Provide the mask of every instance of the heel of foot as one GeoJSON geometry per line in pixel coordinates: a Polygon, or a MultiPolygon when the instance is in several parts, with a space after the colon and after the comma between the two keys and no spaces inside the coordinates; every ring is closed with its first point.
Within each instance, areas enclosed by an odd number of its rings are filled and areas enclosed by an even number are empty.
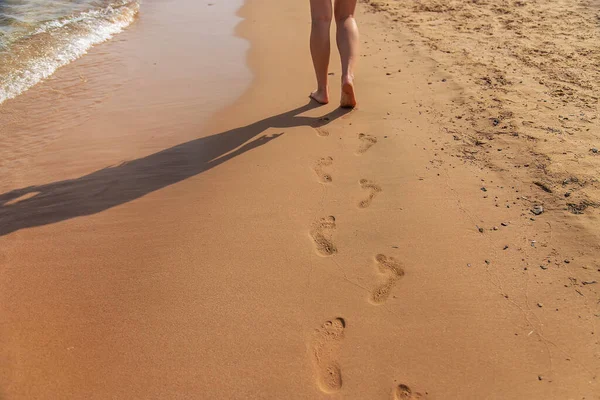
{"type": "Polygon", "coordinates": [[[342,86],[342,93],[340,105],[343,108],[353,108],[357,105],[353,84],[349,83],[344,83],[342,86]]]}
{"type": "Polygon", "coordinates": [[[328,104],[329,101],[328,96],[327,94],[324,94],[317,91],[310,93],[309,97],[318,103],[322,105],[324,105],[328,104]]]}

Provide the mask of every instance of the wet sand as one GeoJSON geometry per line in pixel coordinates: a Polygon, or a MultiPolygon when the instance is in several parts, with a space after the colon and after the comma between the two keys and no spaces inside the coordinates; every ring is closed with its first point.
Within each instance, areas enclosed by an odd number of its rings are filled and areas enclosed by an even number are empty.
{"type": "MultiPolygon", "coordinates": [[[[177,91],[159,75],[128,87],[138,87],[98,108],[77,106],[96,90],[78,92],[78,98],[56,98],[52,106],[74,115],[82,108],[86,116],[68,129],[49,132],[40,146],[34,135],[26,148],[15,137],[12,150],[32,154],[24,166],[16,155],[1,167],[11,173],[0,195],[0,300],[1,308],[0,396],[4,398],[140,399],[155,398],[536,399],[597,398],[598,388],[598,284],[597,243],[589,222],[595,214],[575,215],[557,206],[528,176],[466,155],[482,146],[462,139],[474,129],[469,118],[488,118],[471,110],[467,86],[408,29],[401,29],[382,5],[361,4],[362,55],[357,86],[360,108],[350,113],[335,108],[340,93],[332,92],[332,105],[317,107],[306,99],[314,83],[306,40],[310,26],[307,3],[251,0],[241,9],[237,34],[251,42],[247,63],[254,76],[251,86],[231,105],[203,120],[204,101],[202,79],[186,79],[177,91]],[[538,217],[530,210],[539,203],[546,207],[538,217]]],[[[112,46],[127,46],[143,22],[143,17],[118,41],[96,48],[113,55],[112,46]]],[[[67,82],[93,66],[63,68],[54,81],[67,82]]],[[[14,103],[44,99],[42,87],[14,103]]],[[[25,129],[32,119],[10,113],[25,129]]],[[[341,71],[334,56],[332,81],[336,82],[341,71]]],[[[156,42],[156,55],[166,47],[156,42]]],[[[116,83],[123,72],[115,67],[116,83]]]]}

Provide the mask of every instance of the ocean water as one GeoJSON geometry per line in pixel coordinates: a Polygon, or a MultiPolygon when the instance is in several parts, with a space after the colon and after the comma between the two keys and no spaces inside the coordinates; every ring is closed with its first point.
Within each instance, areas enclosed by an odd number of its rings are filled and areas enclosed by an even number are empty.
{"type": "Polygon", "coordinates": [[[94,45],[107,40],[124,29],[133,22],[139,10],[140,0],[0,0],[0,104],[9,99],[15,97],[49,76],[59,68],[82,56],[94,45]]]}

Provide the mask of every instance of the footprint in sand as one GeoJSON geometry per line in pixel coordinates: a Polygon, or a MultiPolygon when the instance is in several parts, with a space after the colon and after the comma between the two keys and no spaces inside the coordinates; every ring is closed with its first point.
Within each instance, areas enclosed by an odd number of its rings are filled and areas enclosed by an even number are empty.
{"type": "Polygon", "coordinates": [[[399,384],[394,390],[394,400],[420,400],[418,399],[427,400],[421,393],[415,392],[413,393],[411,389],[407,385],[399,384]]]}
{"type": "Polygon", "coordinates": [[[364,153],[377,143],[377,138],[373,136],[368,134],[360,133],[358,137],[360,141],[361,142],[358,150],[357,151],[358,154],[362,154],[364,153]]]}
{"type": "Polygon", "coordinates": [[[331,393],[341,390],[342,385],[342,376],[340,366],[338,362],[339,354],[342,340],[344,337],[345,321],[341,318],[338,318],[324,323],[320,328],[315,331],[312,347],[312,352],[313,362],[316,370],[318,387],[324,392],[331,393]]]}
{"type": "Polygon", "coordinates": [[[376,195],[382,191],[382,188],[378,185],[366,179],[361,179],[360,182],[361,188],[369,191],[369,195],[366,199],[359,202],[358,206],[361,208],[366,208],[370,206],[372,201],[376,195]]]}
{"type": "Polygon", "coordinates": [[[317,133],[318,136],[323,137],[328,137],[330,134],[328,130],[321,128],[314,128],[317,133]]]}
{"type": "Polygon", "coordinates": [[[371,301],[375,304],[383,304],[389,296],[392,289],[400,278],[404,275],[404,271],[400,262],[392,257],[388,257],[379,253],[376,257],[376,259],[380,272],[389,274],[388,281],[374,290],[371,295],[371,301]]]}
{"type": "Polygon", "coordinates": [[[321,182],[324,183],[328,183],[332,182],[332,178],[331,174],[325,172],[325,169],[329,167],[333,164],[333,157],[324,157],[317,161],[313,169],[321,182]]]}
{"type": "Polygon", "coordinates": [[[333,233],[336,228],[335,216],[328,216],[320,219],[314,223],[311,229],[310,234],[316,245],[318,253],[324,256],[330,256],[336,253],[337,249],[332,240],[333,233]]]}

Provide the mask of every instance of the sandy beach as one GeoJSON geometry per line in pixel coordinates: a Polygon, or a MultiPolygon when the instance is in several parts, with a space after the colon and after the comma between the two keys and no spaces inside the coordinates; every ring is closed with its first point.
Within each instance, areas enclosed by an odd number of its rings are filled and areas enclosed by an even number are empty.
{"type": "MultiPolygon", "coordinates": [[[[329,105],[319,106],[308,99],[314,80],[308,45],[310,19],[307,1],[198,2],[194,0],[146,1],[129,29],[60,70],[51,78],[0,107],[0,399],[572,399],[600,399],[599,193],[598,86],[598,4],[588,1],[369,1],[360,3],[361,56],[356,84],[360,104],[354,111],[339,110],[337,85],[329,105]]],[[[340,77],[339,58],[333,56],[330,75],[335,85],[340,77]]]]}

